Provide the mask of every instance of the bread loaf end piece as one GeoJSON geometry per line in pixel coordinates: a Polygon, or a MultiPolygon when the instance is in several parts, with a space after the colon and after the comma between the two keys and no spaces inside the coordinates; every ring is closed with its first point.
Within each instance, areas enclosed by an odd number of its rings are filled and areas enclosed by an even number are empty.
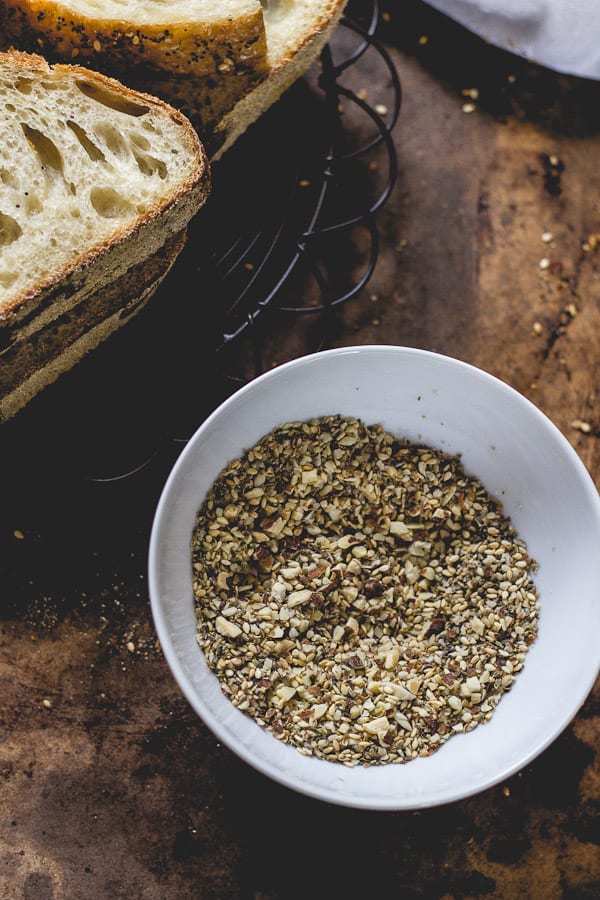
{"type": "Polygon", "coordinates": [[[244,94],[216,125],[212,131],[202,136],[211,162],[217,161],[253,123],[277,101],[293,83],[303,76],[317,59],[342,18],[348,0],[321,0],[317,3],[306,0],[296,0],[284,5],[272,4],[265,9],[265,26],[267,30],[269,70],[266,78],[257,86],[244,94]]]}

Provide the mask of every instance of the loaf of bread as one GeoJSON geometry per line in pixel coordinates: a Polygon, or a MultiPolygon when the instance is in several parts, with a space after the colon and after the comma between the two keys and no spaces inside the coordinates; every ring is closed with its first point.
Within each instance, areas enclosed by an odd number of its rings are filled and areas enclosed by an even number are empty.
{"type": "Polygon", "coordinates": [[[347,0],[247,0],[164,0],[157,2],[106,0],[0,0],[0,40],[3,46],[41,53],[50,61],[76,62],[115,77],[134,88],[157,95],[186,114],[198,132],[211,160],[217,158],[297,79],[307,70],[320,53],[342,15],[347,0]]]}
{"type": "Polygon", "coordinates": [[[184,245],[188,223],[204,203],[210,190],[210,167],[199,137],[186,117],[160,99],[129,89],[115,80],[80,66],[50,65],[39,56],[18,52],[0,53],[0,357],[0,422],[7,419],[142,306],[170,269],[184,245]]]}

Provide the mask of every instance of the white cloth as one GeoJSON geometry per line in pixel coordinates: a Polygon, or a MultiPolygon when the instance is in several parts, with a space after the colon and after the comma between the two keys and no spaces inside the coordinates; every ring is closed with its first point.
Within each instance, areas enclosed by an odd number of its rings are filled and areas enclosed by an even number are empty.
{"type": "Polygon", "coordinates": [[[493,44],[558,72],[594,79],[600,79],[600,0],[426,0],[429,4],[493,44]]]}

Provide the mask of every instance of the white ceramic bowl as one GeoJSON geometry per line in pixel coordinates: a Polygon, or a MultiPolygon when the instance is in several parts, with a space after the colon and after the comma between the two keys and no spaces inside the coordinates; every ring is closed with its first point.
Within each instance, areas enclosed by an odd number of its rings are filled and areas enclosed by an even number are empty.
{"type": "Polygon", "coordinates": [[[255,379],[223,403],[199,428],[175,463],[158,504],[149,547],[149,585],[154,622],[165,657],[184,695],[214,735],[246,762],[274,780],[309,796],[348,807],[387,810],[417,809],[442,804],[480,792],[518,771],[545,749],[571,721],[592,688],[600,667],[600,497],[591,477],[568,441],[538,408],[503,382],[468,364],[435,353],[397,346],[364,346],[325,351],[294,360],[255,379]],[[489,492],[498,497],[540,567],[535,579],[541,602],[539,634],[512,689],[505,694],[488,723],[451,739],[432,755],[405,763],[348,768],[340,764],[304,756],[268,733],[226,700],[197,643],[191,572],[190,540],[198,508],[221,469],[278,424],[334,413],[353,416],[414,441],[426,443],[452,454],[461,454],[466,471],[480,479],[489,492]]]}

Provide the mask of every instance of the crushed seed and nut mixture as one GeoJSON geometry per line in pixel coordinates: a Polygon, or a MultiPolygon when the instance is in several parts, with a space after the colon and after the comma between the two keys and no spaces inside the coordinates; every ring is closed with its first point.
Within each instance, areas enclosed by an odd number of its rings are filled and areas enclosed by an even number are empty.
{"type": "Polygon", "coordinates": [[[303,753],[353,766],[400,762],[431,754],[453,735],[489,720],[503,693],[509,690],[538,631],[538,593],[531,576],[537,567],[498,501],[465,472],[459,457],[395,438],[379,425],[369,426],[357,419],[336,415],[279,426],[221,472],[199,511],[192,539],[192,563],[199,643],[227,698],[277,737],[303,753]]]}

